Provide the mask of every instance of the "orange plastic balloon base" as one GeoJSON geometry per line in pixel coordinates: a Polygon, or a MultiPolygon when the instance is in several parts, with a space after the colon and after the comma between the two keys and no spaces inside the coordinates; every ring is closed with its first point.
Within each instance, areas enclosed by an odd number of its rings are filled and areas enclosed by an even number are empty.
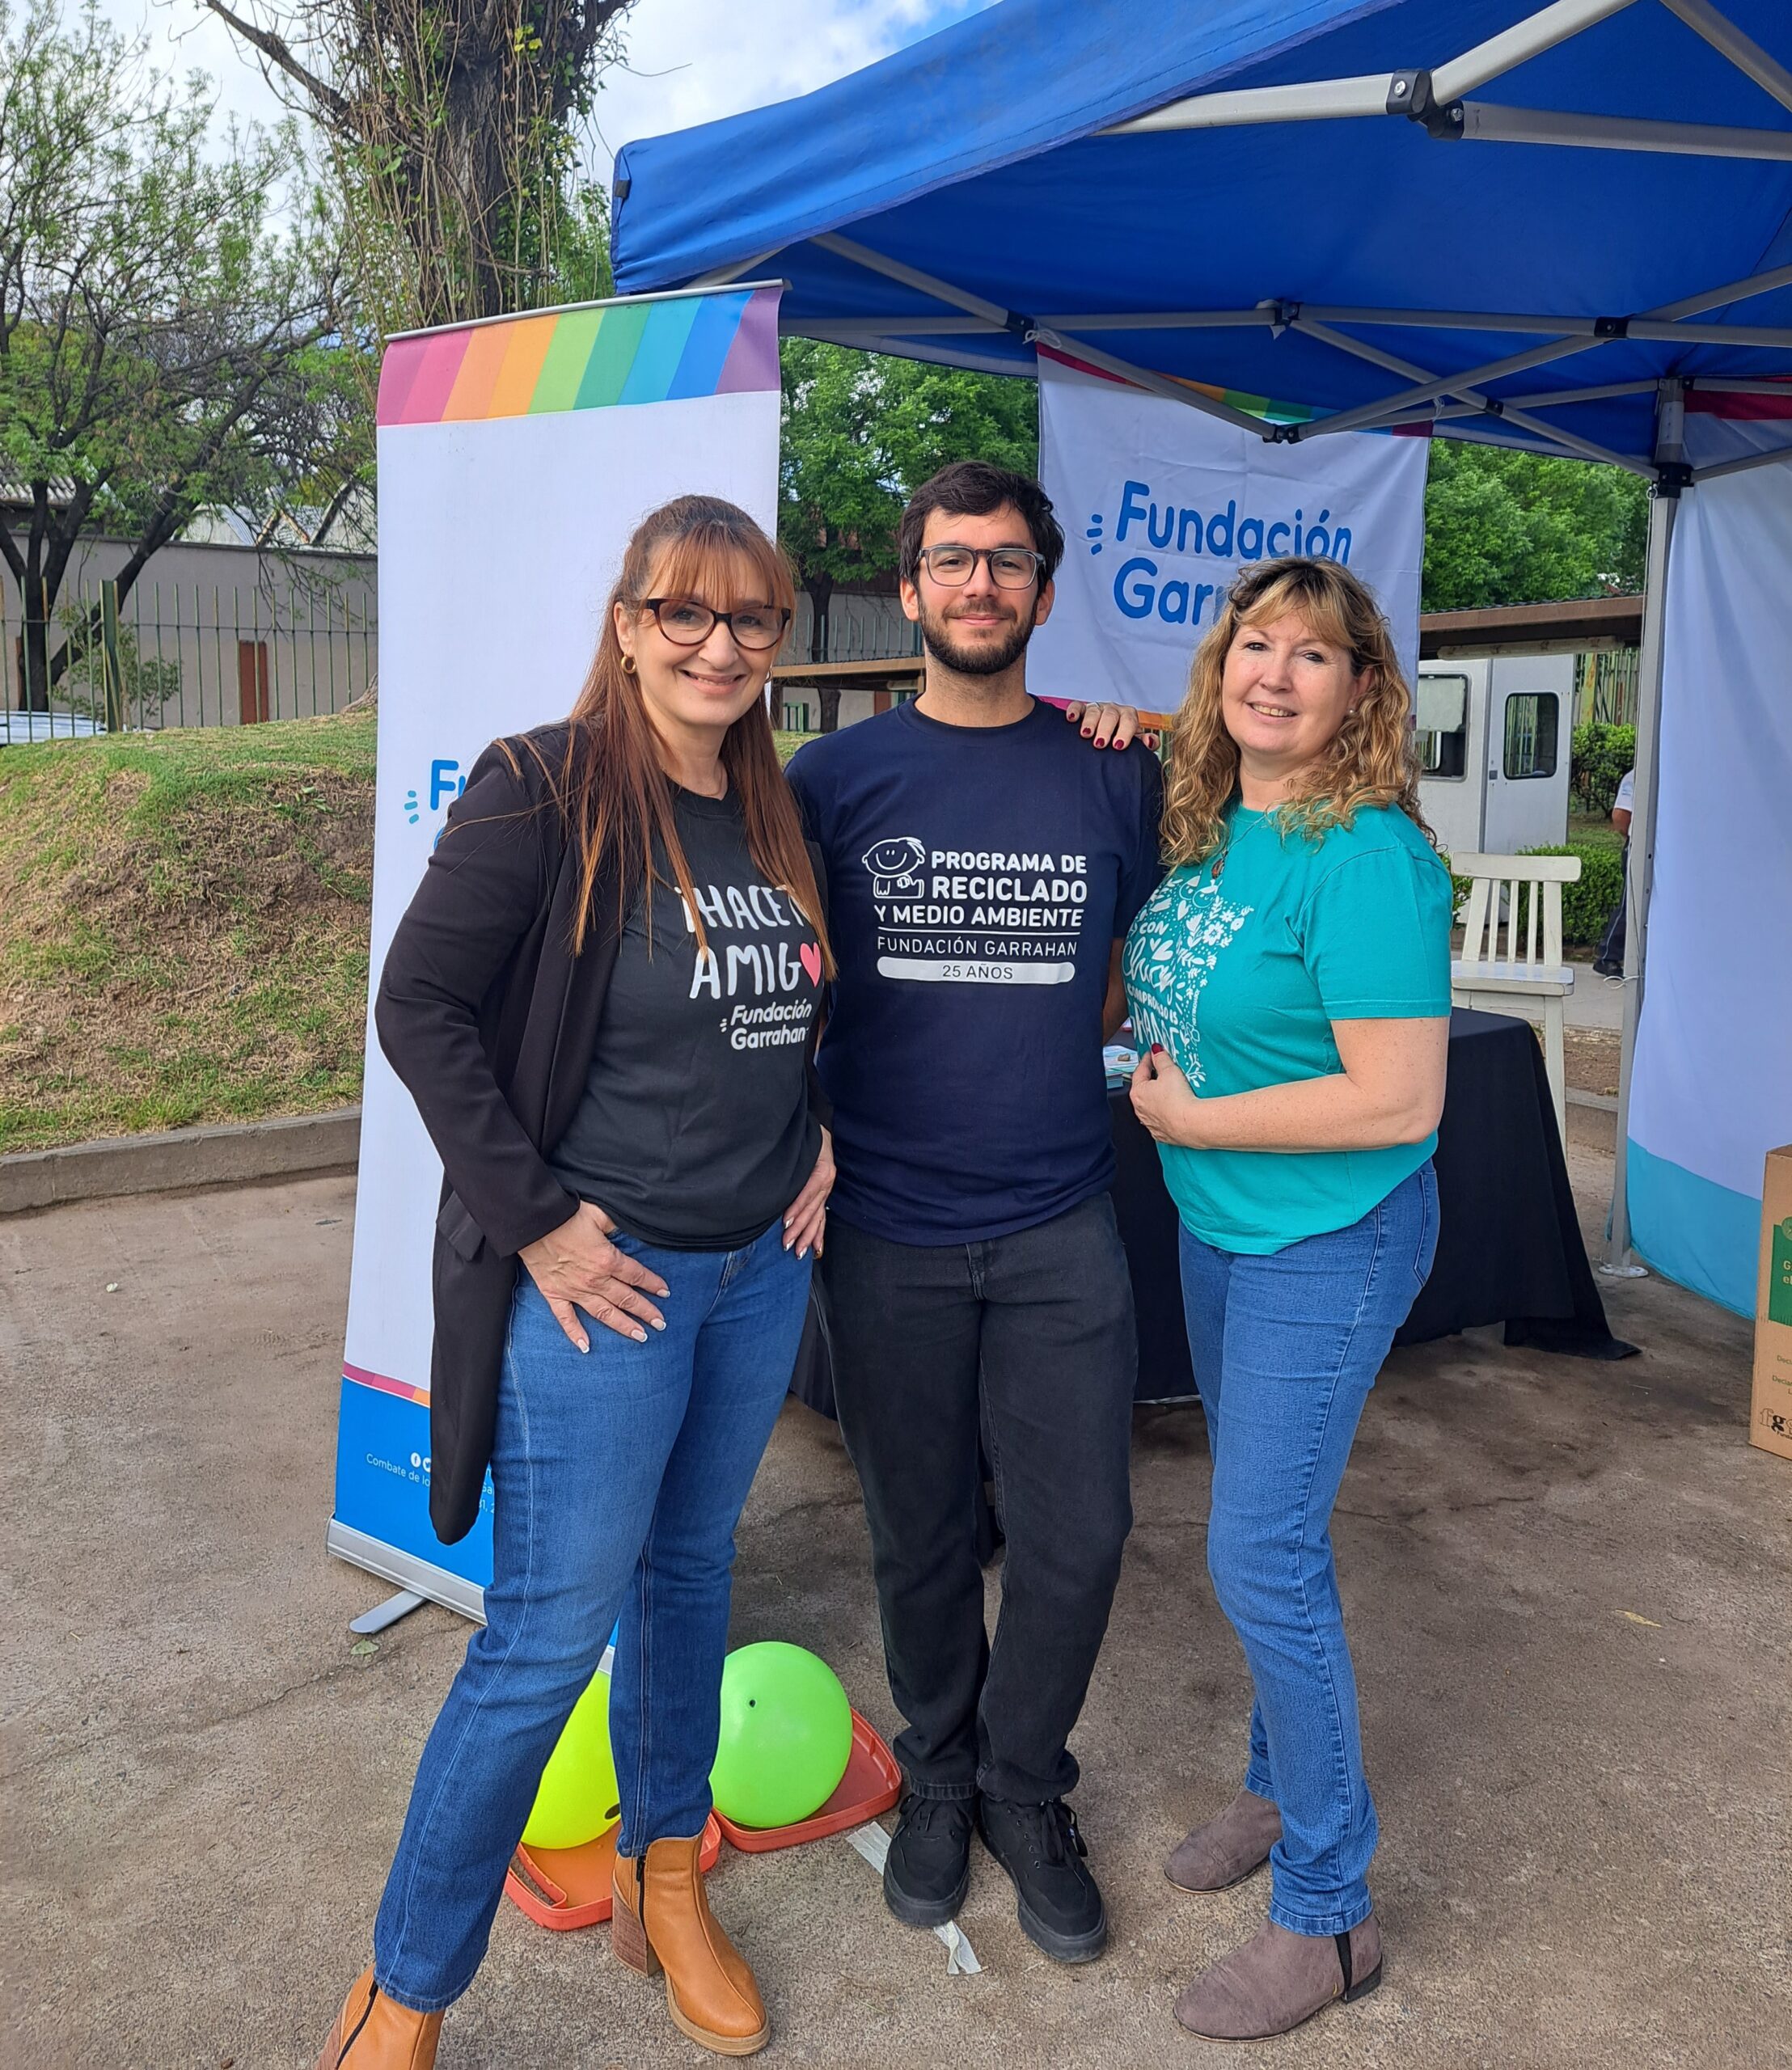
{"type": "Polygon", "coordinates": [[[855,1710],[852,1713],[852,1744],[846,1771],[837,1789],[816,1812],[805,1820],[776,1828],[744,1827],[717,1811],[713,1817],[733,1846],[747,1853],[773,1851],[846,1831],[863,1824],[894,1806],[901,1797],[902,1776],[894,1757],[875,1730],[855,1710]]]}
{"type": "MultiPolygon", "coordinates": [[[[618,1827],[614,1827],[581,1847],[561,1849],[518,1846],[506,1875],[506,1894],[535,1924],[552,1930],[572,1930],[609,1921],[613,1908],[613,1881],[618,1827]]],[[[700,1869],[708,1873],[719,1857],[722,1835],[713,1814],[704,1827],[699,1858],[700,1869]]]]}

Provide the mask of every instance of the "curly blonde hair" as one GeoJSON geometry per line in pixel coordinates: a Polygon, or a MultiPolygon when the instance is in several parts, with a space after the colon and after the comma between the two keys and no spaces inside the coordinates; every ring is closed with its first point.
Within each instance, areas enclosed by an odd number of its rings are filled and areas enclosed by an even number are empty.
{"type": "Polygon", "coordinates": [[[1240,631],[1295,612],[1319,640],[1348,651],[1355,671],[1368,676],[1367,686],[1321,756],[1302,774],[1287,802],[1276,809],[1283,827],[1317,839],[1333,825],[1349,826],[1363,806],[1396,805],[1436,844],[1418,805],[1418,768],[1410,731],[1411,695],[1385,619],[1366,586],[1341,564],[1326,559],[1287,556],[1247,570],[1236,577],[1191,665],[1189,689],[1169,730],[1162,830],[1164,859],[1172,864],[1198,863],[1223,844],[1227,809],[1239,789],[1240,754],[1224,724],[1221,688],[1226,659],[1240,631]]]}

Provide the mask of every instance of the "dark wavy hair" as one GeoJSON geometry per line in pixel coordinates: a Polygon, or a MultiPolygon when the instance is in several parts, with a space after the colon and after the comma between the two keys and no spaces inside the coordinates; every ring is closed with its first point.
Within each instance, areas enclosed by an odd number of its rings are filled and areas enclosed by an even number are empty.
{"type": "Polygon", "coordinates": [[[902,515],[896,539],[899,579],[912,585],[917,579],[923,532],[928,516],[937,511],[962,516],[988,516],[1011,505],[1025,519],[1037,551],[1044,558],[1039,587],[1050,580],[1064,553],[1064,536],[1044,488],[1035,478],[980,461],[967,460],[950,463],[915,491],[902,515]]]}

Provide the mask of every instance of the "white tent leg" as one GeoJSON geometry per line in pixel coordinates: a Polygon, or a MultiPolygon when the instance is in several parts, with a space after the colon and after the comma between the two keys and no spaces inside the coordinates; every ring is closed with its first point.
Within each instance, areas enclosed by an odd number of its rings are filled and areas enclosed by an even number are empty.
{"type": "MultiPolygon", "coordinates": [[[[1637,1277],[1645,1270],[1632,1257],[1627,1197],[1629,1122],[1637,1034],[1643,992],[1649,902],[1652,883],[1667,575],[1672,536],[1678,509],[1678,488],[1658,489],[1650,507],[1642,644],[1639,661],[1634,811],[1629,832],[1623,1013],[1612,1198],[1601,1269],[1609,1274],[1637,1277]]],[[[1658,458],[1677,463],[1683,454],[1683,396],[1679,382],[1664,382],[1658,408],[1658,458]]]]}

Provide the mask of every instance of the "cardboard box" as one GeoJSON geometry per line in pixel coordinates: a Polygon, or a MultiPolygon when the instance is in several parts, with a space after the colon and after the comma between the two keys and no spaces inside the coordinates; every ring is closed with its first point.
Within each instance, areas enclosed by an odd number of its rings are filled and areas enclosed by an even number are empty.
{"type": "Polygon", "coordinates": [[[1758,1447],[1792,1460],[1792,1144],[1769,1152],[1765,1176],[1750,1438],[1758,1447]]]}

